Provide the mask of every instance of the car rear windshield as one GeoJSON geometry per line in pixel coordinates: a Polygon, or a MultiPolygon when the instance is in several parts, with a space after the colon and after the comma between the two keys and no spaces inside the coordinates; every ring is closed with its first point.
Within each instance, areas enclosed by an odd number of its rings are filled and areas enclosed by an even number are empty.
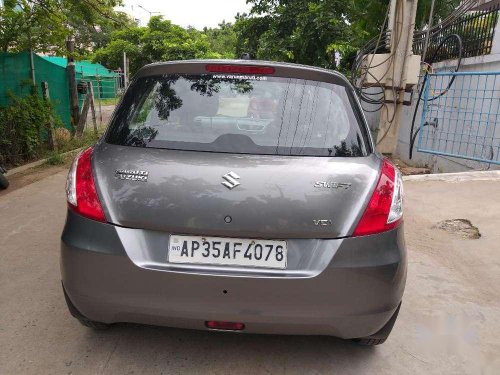
{"type": "Polygon", "coordinates": [[[367,152],[367,138],[350,91],[345,86],[310,80],[264,76],[206,74],[192,75],[180,74],[139,78],[129,88],[114,118],[106,138],[107,143],[129,146],[182,150],[250,154],[323,156],[365,156],[367,152]]]}

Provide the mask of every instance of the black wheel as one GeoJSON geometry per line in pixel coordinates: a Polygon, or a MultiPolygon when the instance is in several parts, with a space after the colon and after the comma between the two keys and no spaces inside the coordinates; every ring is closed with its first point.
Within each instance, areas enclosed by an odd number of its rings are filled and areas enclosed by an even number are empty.
{"type": "Polygon", "coordinates": [[[3,173],[0,173],[0,189],[7,189],[8,185],[9,187],[9,182],[6,177],[5,177],[3,173]]]}
{"type": "Polygon", "coordinates": [[[390,319],[379,331],[374,334],[367,337],[361,338],[353,339],[353,341],[360,345],[367,346],[373,346],[382,344],[386,341],[388,337],[391,332],[397,318],[401,306],[401,302],[390,319]]]}
{"type": "Polygon", "coordinates": [[[91,320],[84,316],[74,305],[67,294],[63,286],[64,297],[68,307],[69,311],[73,317],[75,317],[83,326],[91,328],[95,330],[104,330],[109,328],[110,324],[105,323],[91,320]]]}

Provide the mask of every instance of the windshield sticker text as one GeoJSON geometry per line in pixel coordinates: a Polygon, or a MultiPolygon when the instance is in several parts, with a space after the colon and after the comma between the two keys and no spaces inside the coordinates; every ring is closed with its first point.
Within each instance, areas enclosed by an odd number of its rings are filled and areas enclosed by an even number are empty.
{"type": "Polygon", "coordinates": [[[249,75],[235,75],[231,74],[227,75],[215,74],[217,75],[213,75],[213,78],[218,79],[234,79],[247,80],[262,81],[266,81],[268,77],[263,76],[249,75]]]}

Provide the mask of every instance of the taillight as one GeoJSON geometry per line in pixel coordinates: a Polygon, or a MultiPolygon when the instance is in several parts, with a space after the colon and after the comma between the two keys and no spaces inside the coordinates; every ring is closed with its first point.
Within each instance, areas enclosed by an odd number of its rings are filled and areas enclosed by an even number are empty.
{"type": "Polygon", "coordinates": [[[85,217],[105,223],[106,219],[101,204],[98,197],[93,177],[92,170],[91,160],[93,149],[89,148],[82,152],[75,158],[68,175],[66,187],[68,206],[76,212],[85,217]]]}
{"type": "Polygon", "coordinates": [[[402,221],[403,209],[402,205],[403,193],[403,188],[401,174],[393,164],[384,159],[380,176],[377,185],[365,210],[352,236],[360,236],[373,234],[383,232],[395,228],[402,221]]]}
{"type": "Polygon", "coordinates": [[[267,75],[275,73],[275,68],[267,66],[243,65],[239,65],[217,64],[209,64],[205,66],[207,72],[218,73],[231,73],[248,74],[267,75]]]}

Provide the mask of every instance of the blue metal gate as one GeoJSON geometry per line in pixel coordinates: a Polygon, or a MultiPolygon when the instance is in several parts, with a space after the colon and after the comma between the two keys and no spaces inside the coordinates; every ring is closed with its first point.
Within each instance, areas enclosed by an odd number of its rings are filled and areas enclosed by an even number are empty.
{"type": "Polygon", "coordinates": [[[418,151],[432,154],[455,157],[495,164],[500,164],[500,76],[500,72],[439,72],[429,74],[425,83],[423,98],[424,102],[419,132],[418,151]]]}

